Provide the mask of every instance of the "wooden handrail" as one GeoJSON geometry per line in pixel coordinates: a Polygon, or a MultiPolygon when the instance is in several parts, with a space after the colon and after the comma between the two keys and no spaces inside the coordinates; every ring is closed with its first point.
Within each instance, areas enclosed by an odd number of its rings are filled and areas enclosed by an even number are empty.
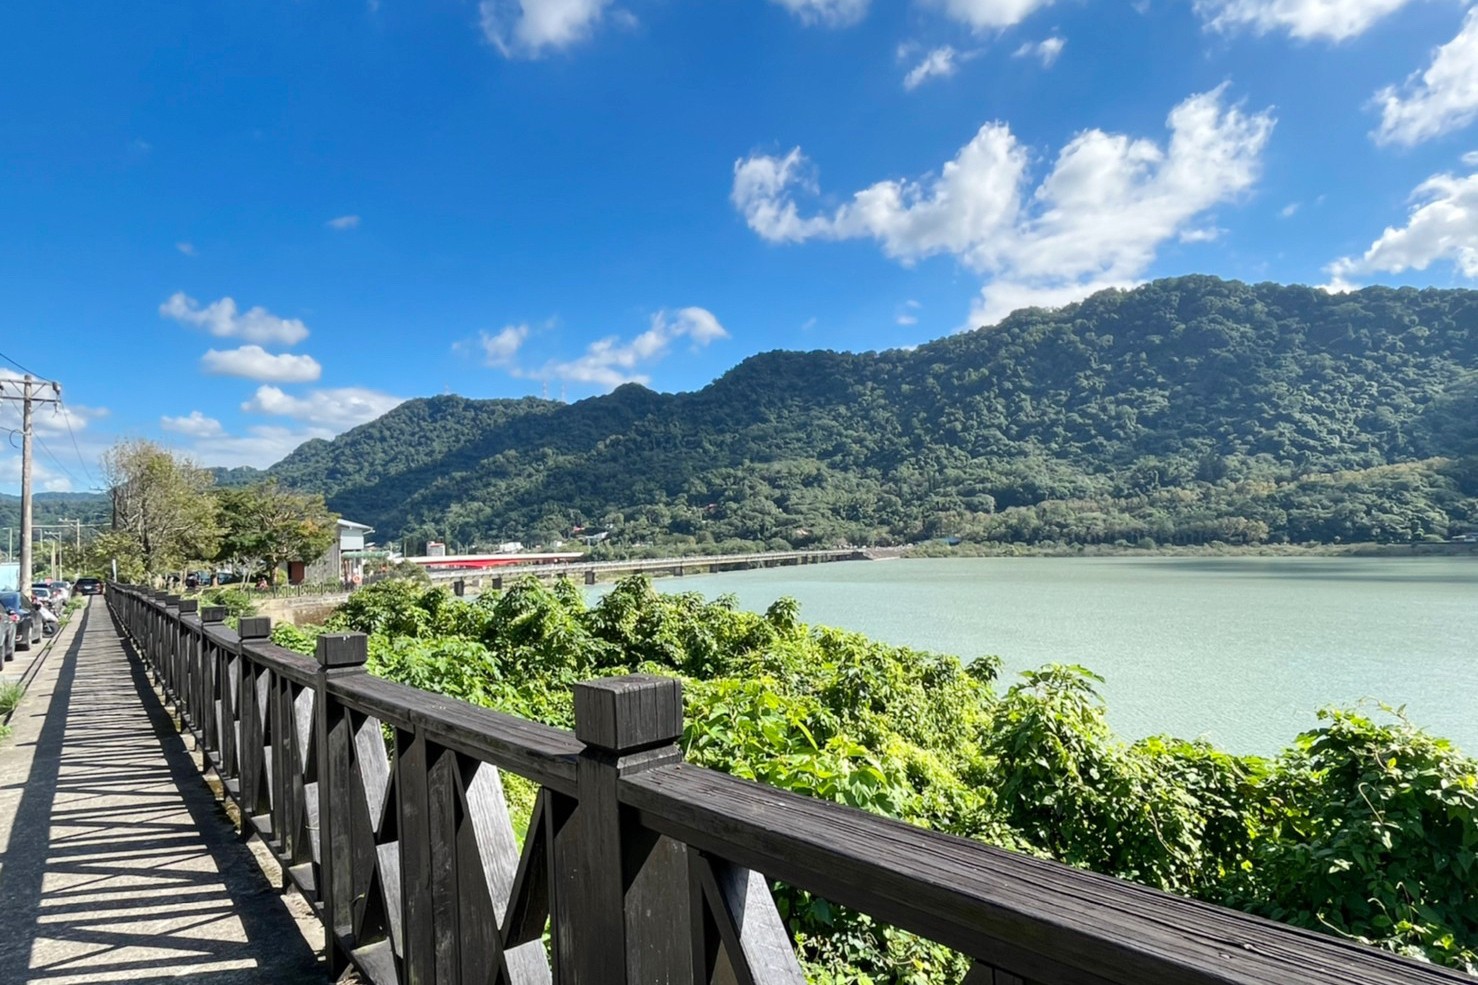
{"type": "Polygon", "coordinates": [[[965,985],[1430,985],[1472,981],[1459,973],[1356,944],[681,763],[682,689],[674,678],[632,676],[576,685],[574,734],[368,675],[363,635],[323,635],[312,660],[270,644],[268,619],[244,619],[238,632],[175,597],[110,583],[107,601],[254,832],[261,834],[325,924],[330,971],[352,962],[375,985],[419,982],[602,985],[739,982],[802,985],[804,980],[769,891],[772,880],[793,885],[955,949],[975,960],[965,985]],[[506,803],[500,769],[532,781],[540,791],[520,844],[506,803]]]}

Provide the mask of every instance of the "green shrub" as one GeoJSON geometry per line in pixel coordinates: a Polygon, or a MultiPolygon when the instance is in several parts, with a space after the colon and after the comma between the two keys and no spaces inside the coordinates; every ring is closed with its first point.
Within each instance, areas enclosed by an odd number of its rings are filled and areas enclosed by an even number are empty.
{"type": "Polygon", "coordinates": [[[237,619],[255,614],[256,609],[254,601],[248,593],[240,588],[226,587],[209,588],[200,595],[200,606],[220,606],[226,608],[228,618],[237,619]]]}
{"type": "MultiPolygon", "coordinates": [[[[954,657],[883,644],[855,633],[803,624],[793,600],[780,599],[763,615],[739,610],[734,599],[658,593],[636,576],[588,607],[578,585],[523,579],[502,592],[466,601],[425,585],[387,581],[356,592],[328,621],[332,629],[369,632],[371,673],[560,727],[572,726],[572,688],[579,680],[634,671],[680,676],[685,682],[684,756],[691,762],[801,793],[1359,940],[1472,971],[1478,946],[1478,767],[1450,746],[1398,719],[1385,725],[1353,711],[1335,711],[1276,760],[1233,756],[1204,743],[1159,736],[1124,744],[1108,727],[1097,676],[1082,667],[1053,665],[1023,674],[997,695],[998,660],[984,656],[967,667],[954,657]]],[[[782,884],[775,896],[812,983],[958,984],[966,967],[953,952],[782,884]]],[[[275,641],[309,653],[319,628],[277,627],[275,641]]],[[[517,825],[525,824],[533,787],[505,775],[517,825]]]]}

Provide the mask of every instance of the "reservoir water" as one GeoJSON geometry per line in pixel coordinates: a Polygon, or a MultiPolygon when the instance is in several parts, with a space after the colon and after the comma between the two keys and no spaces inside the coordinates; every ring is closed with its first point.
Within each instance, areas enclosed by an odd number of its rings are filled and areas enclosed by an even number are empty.
{"type": "Polygon", "coordinates": [[[736,595],[744,608],[761,611],[782,594],[798,599],[804,621],[853,629],[887,642],[960,655],[997,654],[1003,661],[1003,686],[1020,671],[1050,662],[1081,663],[1107,679],[1101,688],[1112,726],[1127,739],[1158,733],[1207,738],[1231,752],[1273,754],[1315,723],[1317,708],[1372,699],[1400,706],[1414,723],[1478,755],[1478,557],[1395,559],[1331,557],[1327,558],[1018,558],[928,559],[838,563],[654,580],[660,590],[736,595]]]}

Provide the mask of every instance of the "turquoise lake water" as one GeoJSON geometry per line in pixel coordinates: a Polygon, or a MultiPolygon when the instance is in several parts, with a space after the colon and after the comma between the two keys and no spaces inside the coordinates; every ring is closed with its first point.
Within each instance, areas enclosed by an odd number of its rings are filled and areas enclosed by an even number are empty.
{"type": "Polygon", "coordinates": [[[781,594],[797,598],[805,621],[854,629],[881,640],[970,657],[993,653],[1004,660],[1004,682],[1021,670],[1050,662],[1081,663],[1103,676],[1110,723],[1127,739],[1157,733],[1206,738],[1233,752],[1271,754],[1316,722],[1318,707],[1372,699],[1403,706],[1413,722],[1478,754],[1478,558],[1367,559],[1341,558],[912,559],[845,563],[657,579],[659,590],[736,594],[745,608],[762,611],[781,594]]]}

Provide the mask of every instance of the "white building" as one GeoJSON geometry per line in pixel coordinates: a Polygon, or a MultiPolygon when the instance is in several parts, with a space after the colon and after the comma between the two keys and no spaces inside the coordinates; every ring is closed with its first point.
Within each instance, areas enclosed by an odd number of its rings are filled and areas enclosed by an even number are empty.
{"type": "Polygon", "coordinates": [[[387,556],[389,552],[373,550],[366,547],[366,536],[375,531],[371,526],[340,518],[338,522],[336,539],[323,556],[311,563],[290,562],[288,566],[289,582],[293,584],[330,582],[337,581],[345,585],[357,585],[363,580],[365,560],[387,556]]]}

